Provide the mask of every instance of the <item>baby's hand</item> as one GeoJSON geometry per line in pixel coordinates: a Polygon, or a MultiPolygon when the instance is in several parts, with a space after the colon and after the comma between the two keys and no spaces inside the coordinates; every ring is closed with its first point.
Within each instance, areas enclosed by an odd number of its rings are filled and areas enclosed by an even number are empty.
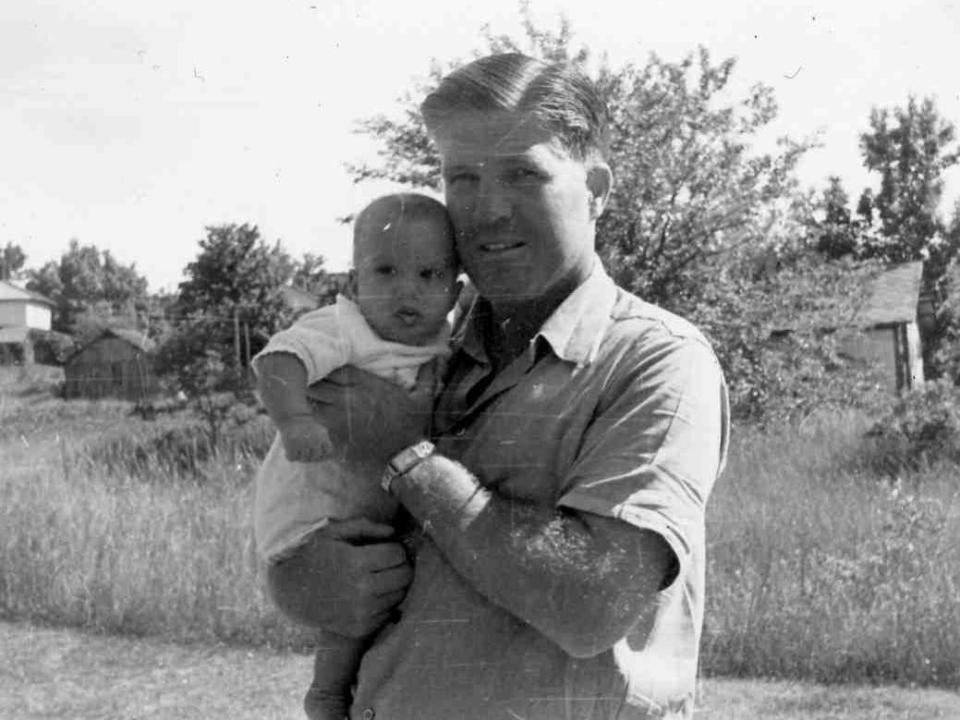
{"type": "Polygon", "coordinates": [[[298,417],[287,421],[278,427],[287,459],[292,462],[317,462],[329,457],[333,451],[333,446],[327,429],[315,419],[310,417],[298,417]]]}

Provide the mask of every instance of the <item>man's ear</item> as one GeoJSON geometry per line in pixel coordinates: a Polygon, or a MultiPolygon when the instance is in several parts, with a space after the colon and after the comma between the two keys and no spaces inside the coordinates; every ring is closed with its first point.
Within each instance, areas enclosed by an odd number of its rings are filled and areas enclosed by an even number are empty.
{"type": "Polygon", "coordinates": [[[605,207],[613,186],[613,176],[610,167],[604,162],[599,159],[588,164],[586,181],[590,196],[590,218],[595,221],[600,217],[605,207]]]}
{"type": "Polygon", "coordinates": [[[356,269],[352,268],[348,271],[347,281],[343,293],[346,297],[352,300],[356,300],[358,295],[358,288],[357,273],[356,269]]]}

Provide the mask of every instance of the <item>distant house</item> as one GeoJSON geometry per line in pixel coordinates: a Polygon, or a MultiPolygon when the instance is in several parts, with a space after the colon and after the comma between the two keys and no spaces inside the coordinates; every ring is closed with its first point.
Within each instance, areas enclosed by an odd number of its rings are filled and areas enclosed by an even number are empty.
{"type": "Polygon", "coordinates": [[[924,383],[924,373],[919,325],[925,304],[921,305],[923,262],[917,261],[900,265],[885,271],[874,279],[867,300],[854,317],[854,323],[862,332],[842,339],[838,350],[849,357],[879,363],[884,369],[893,389],[900,390],[916,387],[924,383]]]}
{"type": "Polygon", "coordinates": [[[52,311],[55,306],[54,302],[39,294],[18,287],[7,281],[0,281],[0,327],[20,327],[47,330],[51,330],[52,311]]]}
{"type": "Polygon", "coordinates": [[[0,280],[0,364],[29,363],[34,362],[34,353],[30,330],[50,331],[54,304],[50,299],[38,294],[21,288],[9,282],[0,280]]]}
{"type": "Polygon", "coordinates": [[[158,384],[153,368],[153,342],[141,333],[133,330],[107,329],[68,358],[64,365],[65,381],[65,398],[99,398],[110,397],[139,401],[158,392],[158,384]]]}
{"type": "MultiPolygon", "coordinates": [[[[841,333],[837,334],[837,350],[841,355],[880,366],[891,390],[898,391],[915,387],[924,383],[924,374],[919,326],[929,321],[930,304],[927,296],[921,293],[922,285],[923,263],[918,261],[900,265],[886,270],[877,275],[870,284],[865,301],[841,333]]],[[[814,327],[819,332],[833,332],[841,328],[827,326],[814,317],[807,319],[805,325],[814,327]]],[[[779,328],[771,332],[773,338],[786,336],[797,328],[779,328]]]]}

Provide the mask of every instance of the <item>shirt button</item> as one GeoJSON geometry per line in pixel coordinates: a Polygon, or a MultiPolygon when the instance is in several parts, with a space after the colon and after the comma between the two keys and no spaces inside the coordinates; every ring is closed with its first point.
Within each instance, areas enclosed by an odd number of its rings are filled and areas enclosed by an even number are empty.
{"type": "Polygon", "coordinates": [[[375,711],[371,708],[366,708],[362,714],[363,720],[373,720],[375,716],[375,711]]]}

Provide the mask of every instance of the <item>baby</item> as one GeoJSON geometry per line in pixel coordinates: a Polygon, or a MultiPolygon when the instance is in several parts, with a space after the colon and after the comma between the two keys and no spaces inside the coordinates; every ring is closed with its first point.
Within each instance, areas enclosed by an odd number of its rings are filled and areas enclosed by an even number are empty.
{"type": "MultiPolygon", "coordinates": [[[[394,194],[377,199],[359,214],[354,224],[354,264],[346,296],[338,297],[336,304],[305,314],[290,328],[275,335],[253,361],[260,397],[279,433],[257,475],[254,526],[259,555],[268,563],[280,561],[303,545],[313,532],[323,529],[329,520],[365,517],[378,522],[391,522],[397,507],[375,479],[354,477],[335,457],[329,433],[311,412],[305,389],[339,367],[352,365],[413,389],[421,366],[449,354],[449,316],[459,292],[453,230],[443,205],[422,194],[394,194]]],[[[315,676],[306,702],[311,719],[340,720],[348,715],[350,692],[365,642],[324,632],[315,665],[315,676]]]]}

